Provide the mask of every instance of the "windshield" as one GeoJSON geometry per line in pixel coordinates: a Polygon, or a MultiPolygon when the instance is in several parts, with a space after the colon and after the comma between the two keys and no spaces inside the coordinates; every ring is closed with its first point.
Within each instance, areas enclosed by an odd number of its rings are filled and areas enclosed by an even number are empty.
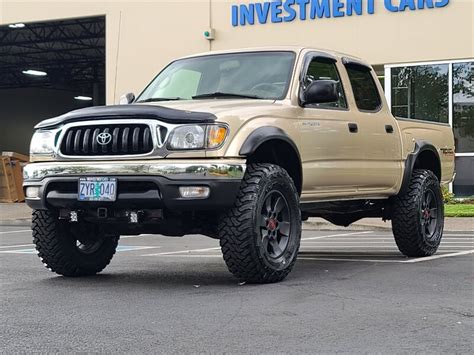
{"type": "Polygon", "coordinates": [[[257,99],[283,99],[288,89],[295,56],[294,52],[254,52],[250,53],[241,53],[203,56],[179,60],[172,63],[161,72],[149,85],[138,98],[137,102],[145,102],[169,100],[183,100],[211,98],[238,98],[242,97],[257,99]]]}

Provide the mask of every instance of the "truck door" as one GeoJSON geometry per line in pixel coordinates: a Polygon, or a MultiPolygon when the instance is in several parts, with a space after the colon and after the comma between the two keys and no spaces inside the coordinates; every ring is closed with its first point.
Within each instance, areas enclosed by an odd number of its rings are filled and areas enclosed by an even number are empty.
{"type": "Polygon", "coordinates": [[[390,194],[395,192],[402,177],[401,146],[401,141],[399,128],[386,103],[379,83],[371,67],[352,59],[342,57],[342,62],[346,70],[342,75],[346,75],[350,86],[347,90],[353,93],[348,98],[351,109],[351,121],[355,127],[359,141],[358,152],[359,157],[358,168],[353,172],[363,178],[358,179],[358,191],[363,194],[369,192],[377,194],[377,192],[390,194]]]}
{"type": "Polygon", "coordinates": [[[332,56],[311,53],[306,56],[300,81],[304,89],[312,80],[333,80],[338,82],[338,94],[340,99],[336,102],[303,106],[299,118],[301,126],[301,155],[303,166],[303,186],[302,201],[310,201],[314,198],[355,197],[386,197],[396,190],[402,175],[400,137],[396,121],[386,107],[374,78],[372,70],[369,66],[358,66],[347,61],[343,62],[332,56]]]}
{"type": "Polygon", "coordinates": [[[306,105],[300,109],[298,117],[301,128],[301,147],[300,151],[303,167],[303,185],[302,201],[311,201],[316,198],[346,197],[357,194],[357,187],[362,184],[362,178],[358,176],[359,168],[359,161],[364,158],[359,146],[361,142],[357,134],[350,132],[349,125],[354,119],[347,100],[346,89],[341,78],[336,58],[328,54],[317,52],[306,53],[300,79],[300,94],[312,81],[321,80],[335,80],[338,84],[337,88],[339,98],[337,102],[306,105]]]}

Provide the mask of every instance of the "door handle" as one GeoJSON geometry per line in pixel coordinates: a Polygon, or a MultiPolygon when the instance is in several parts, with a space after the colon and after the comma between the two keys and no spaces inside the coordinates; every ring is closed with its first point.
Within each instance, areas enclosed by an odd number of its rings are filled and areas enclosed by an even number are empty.
{"type": "Polygon", "coordinates": [[[392,125],[385,125],[385,127],[386,133],[390,133],[389,134],[393,133],[394,130],[392,125]]]}
{"type": "Polygon", "coordinates": [[[358,127],[356,123],[348,123],[348,127],[350,132],[353,133],[357,133],[358,131],[358,127]]]}

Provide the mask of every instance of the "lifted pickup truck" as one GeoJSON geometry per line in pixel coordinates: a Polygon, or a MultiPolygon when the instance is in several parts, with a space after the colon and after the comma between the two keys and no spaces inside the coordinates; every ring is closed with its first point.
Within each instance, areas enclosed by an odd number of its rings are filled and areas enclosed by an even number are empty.
{"type": "Polygon", "coordinates": [[[333,52],[306,48],[282,47],[208,53],[176,60],[162,70],[137,98],[130,93],[123,97],[125,105],[86,108],[43,121],[36,126],[31,145],[31,163],[24,170],[24,185],[28,205],[34,209],[32,225],[34,242],[44,264],[54,272],[67,276],[91,275],[103,270],[114,255],[120,235],[148,233],[175,236],[196,233],[219,239],[224,259],[230,271],[240,280],[257,283],[278,282],[286,277],[296,261],[300,243],[302,220],[317,215],[339,226],[347,226],[360,218],[377,217],[392,221],[394,237],[401,253],[408,256],[428,256],[436,252],[442,238],[444,218],[443,203],[440,185],[452,181],[454,168],[454,145],[452,131],[448,125],[393,117],[385,101],[382,89],[371,67],[358,58],[333,52]]]}

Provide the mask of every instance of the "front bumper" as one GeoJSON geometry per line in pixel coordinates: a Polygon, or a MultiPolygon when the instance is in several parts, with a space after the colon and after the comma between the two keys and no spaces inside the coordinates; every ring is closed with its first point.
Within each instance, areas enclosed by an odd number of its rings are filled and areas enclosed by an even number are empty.
{"type": "Polygon", "coordinates": [[[234,159],[216,159],[185,161],[164,159],[157,161],[152,160],[134,161],[57,162],[35,163],[27,165],[24,169],[24,188],[31,186],[39,187],[38,197],[32,198],[26,198],[26,203],[33,209],[63,208],[77,209],[105,207],[114,208],[161,208],[173,211],[194,210],[216,210],[232,206],[239,190],[241,181],[245,173],[246,167],[244,160],[234,159]],[[88,202],[78,201],[77,185],[79,177],[85,176],[105,176],[116,177],[118,182],[117,200],[113,202],[88,202]],[[210,188],[210,194],[208,198],[202,199],[186,199],[181,197],[179,193],[179,186],[206,186],[210,188]]]}

